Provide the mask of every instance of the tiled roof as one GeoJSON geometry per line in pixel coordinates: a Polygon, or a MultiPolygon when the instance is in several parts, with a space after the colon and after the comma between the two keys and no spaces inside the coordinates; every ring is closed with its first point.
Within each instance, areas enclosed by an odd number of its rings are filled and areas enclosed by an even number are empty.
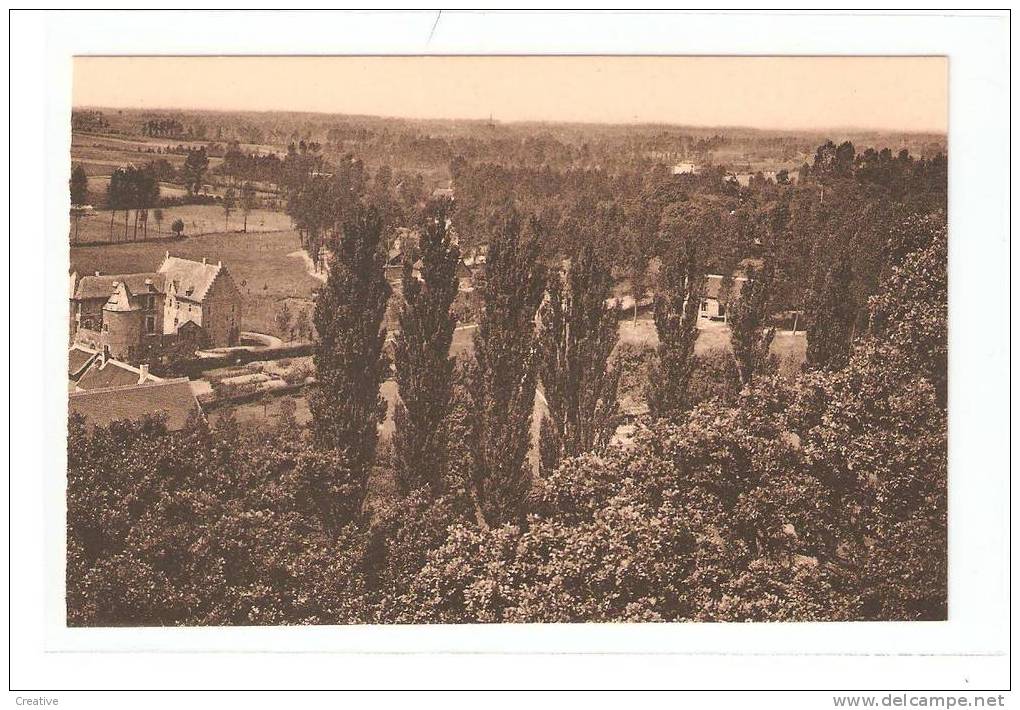
{"type": "MultiPolygon", "coordinates": [[[[82,390],[89,390],[105,388],[124,387],[139,384],[143,377],[140,370],[117,360],[108,360],[104,366],[98,358],[78,379],[77,387],[82,390]]],[[[158,382],[163,380],[148,373],[143,379],[147,382],[158,382]]]]}
{"type": "Polygon", "coordinates": [[[192,412],[201,414],[201,409],[192,391],[187,378],[170,380],[125,387],[95,389],[82,392],[72,392],[69,396],[69,412],[83,415],[89,424],[96,426],[106,426],[115,421],[128,420],[137,421],[148,415],[165,414],[168,431],[182,430],[192,412]]]}
{"type": "Polygon", "coordinates": [[[178,297],[200,303],[222,268],[220,264],[203,263],[176,257],[167,256],[159,269],[159,273],[169,281],[173,281],[176,287],[178,297]]]}
{"type": "Polygon", "coordinates": [[[77,378],[88,365],[98,356],[98,352],[76,344],[69,349],[68,358],[68,377],[72,379],[77,378]]]}
{"type": "Polygon", "coordinates": [[[108,301],[104,306],[104,311],[125,311],[138,310],[139,304],[132,305],[129,292],[125,284],[118,283],[108,301]]]}
{"type": "MultiPolygon", "coordinates": [[[[722,291],[723,275],[709,274],[706,277],[704,298],[718,299],[722,291]]],[[[729,296],[734,298],[739,295],[740,285],[748,279],[738,276],[732,277],[732,283],[728,293],[729,296]]]]}
{"type": "Polygon", "coordinates": [[[143,293],[163,293],[164,280],[161,274],[152,272],[147,273],[91,276],[83,276],[78,279],[73,298],[79,300],[88,299],[109,298],[113,293],[115,288],[114,284],[124,284],[129,293],[136,295],[143,293]]]}

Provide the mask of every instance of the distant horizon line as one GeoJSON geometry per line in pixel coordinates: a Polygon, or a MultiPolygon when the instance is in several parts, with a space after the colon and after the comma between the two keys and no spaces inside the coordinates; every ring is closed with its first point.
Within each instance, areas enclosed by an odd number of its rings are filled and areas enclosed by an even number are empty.
{"type": "Polygon", "coordinates": [[[165,112],[175,111],[217,113],[221,114],[242,113],[270,114],[275,113],[303,114],[318,116],[336,116],[409,121],[497,123],[506,125],[515,124],[547,124],[558,125],[650,127],[662,126],[680,128],[709,129],[732,129],[786,133],[824,132],[891,133],[919,136],[936,136],[948,139],[948,130],[927,129],[923,130],[885,127],[842,126],[836,125],[820,127],[765,127],[742,124],[703,124],[672,122],[664,120],[644,120],[629,122],[607,122],[561,119],[500,119],[493,117],[430,117],[361,113],[349,113],[302,109],[268,108],[264,109],[244,108],[211,108],[172,106],[144,107],[120,105],[85,104],[71,106],[71,110],[117,110],[165,112]]]}

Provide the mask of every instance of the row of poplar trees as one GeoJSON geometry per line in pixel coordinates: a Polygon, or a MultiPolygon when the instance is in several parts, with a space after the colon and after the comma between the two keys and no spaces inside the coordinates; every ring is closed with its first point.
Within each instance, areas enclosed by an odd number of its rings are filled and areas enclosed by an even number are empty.
{"type": "MultiPolygon", "coordinates": [[[[618,371],[608,364],[617,339],[617,311],[610,301],[611,279],[607,266],[596,259],[592,250],[584,250],[554,275],[540,260],[541,225],[508,206],[493,223],[482,287],[482,315],[473,335],[473,355],[459,365],[449,353],[457,322],[454,310],[461,256],[450,226],[451,202],[431,201],[420,218],[417,249],[405,251],[400,297],[399,328],[393,338],[392,369],[400,394],[394,411],[393,472],[399,492],[439,498],[455,486],[467,492],[479,525],[492,526],[523,521],[533,476],[530,458],[532,416],[540,383],[548,414],[541,421],[541,467],[554,468],[563,457],[605,448],[616,426],[618,371]],[[462,406],[461,418],[453,417],[455,405],[462,406]]],[[[390,373],[384,319],[391,290],[384,276],[383,220],[374,206],[356,205],[337,230],[329,276],[317,299],[314,318],[319,340],[315,357],[318,384],[311,400],[315,443],[319,447],[344,451],[361,496],[365,496],[386,406],[379,389],[390,373]]]]}
{"type": "MultiPolygon", "coordinates": [[[[419,219],[417,247],[404,250],[398,330],[393,337],[392,370],[400,393],[394,411],[393,472],[399,493],[438,498],[457,488],[470,499],[478,524],[487,527],[524,521],[533,479],[530,451],[536,395],[544,405],[539,438],[539,472],[552,472],[564,458],[605,450],[620,422],[618,399],[621,368],[612,357],[618,338],[619,307],[612,297],[612,270],[591,246],[602,236],[593,233],[575,241],[580,249],[560,265],[541,262],[542,224],[508,205],[493,219],[481,292],[481,317],[473,336],[473,354],[459,365],[449,353],[457,323],[454,308],[462,257],[450,226],[451,202],[430,201],[419,219]]],[[[314,319],[319,338],[315,359],[318,383],[311,399],[315,444],[321,448],[344,451],[363,506],[387,405],[379,390],[391,371],[384,320],[391,291],[384,274],[384,220],[374,205],[353,204],[332,234],[333,260],[328,279],[317,300],[314,319]]],[[[713,227],[713,212],[689,208],[664,222],[664,229],[676,229],[655,297],[654,312],[660,343],[646,393],[653,415],[670,416],[688,409],[687,392],[695,367],[694,346],[705,275],[701,255],[713,227]]],[[[733,352],[742,383],[747,385],[766,359],[774,330],[767,326],[770,260],[759,273],[752,274],[733,306],[733,352]]],[[[786,214],[779,208],[766,221],[769,231],[781,231],[786,214]]]]}

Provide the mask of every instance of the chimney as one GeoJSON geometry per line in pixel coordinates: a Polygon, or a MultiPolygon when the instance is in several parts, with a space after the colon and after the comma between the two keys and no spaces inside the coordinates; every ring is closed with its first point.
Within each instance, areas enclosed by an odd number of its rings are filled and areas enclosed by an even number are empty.
{"type": "Polygon", "coordinates": [[[96,272],[95,270],[95,276],[101,276],[101,272],[97,270],[96,272]]]}
{"type": "Polygon", "coordinates": [[[170,257],[169,251],[167,250],[166,249],[165,254],[164,261],[168,260],[170,257]]]}
{"type": "Polygon", "coordinates": [[[139,378],[138,384],[142,384],[148,379],[149,375],[149,366],[147,363],[139,364],[140,377],[139,378]]]}
{"type": "Polygon", "coordinates": [[[205,265],[206,265],[207,261],[206,257],[203,257],[202,260],[202,264],[205,265]]]}
{"type": "Polygon", "coordinates": [[[107,362],[111,359],[110,356],[110,349],[108,345],[103,345],[101,359],[101,366],[105,366],[107,362]]]}

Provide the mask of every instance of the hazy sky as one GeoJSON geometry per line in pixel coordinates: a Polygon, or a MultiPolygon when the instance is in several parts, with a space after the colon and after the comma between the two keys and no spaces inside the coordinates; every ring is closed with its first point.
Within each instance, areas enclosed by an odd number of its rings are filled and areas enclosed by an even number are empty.
{"type": "Polygon", "coordinates": [[[947,127],[947,60],[937,57],[548,57],[79,57],[74,60],[74,106],[240,110],[286,110],[428,118],[480,118],[621,123],[644,122],[788,129],[864,128],[944,132],[947,127]]]}

